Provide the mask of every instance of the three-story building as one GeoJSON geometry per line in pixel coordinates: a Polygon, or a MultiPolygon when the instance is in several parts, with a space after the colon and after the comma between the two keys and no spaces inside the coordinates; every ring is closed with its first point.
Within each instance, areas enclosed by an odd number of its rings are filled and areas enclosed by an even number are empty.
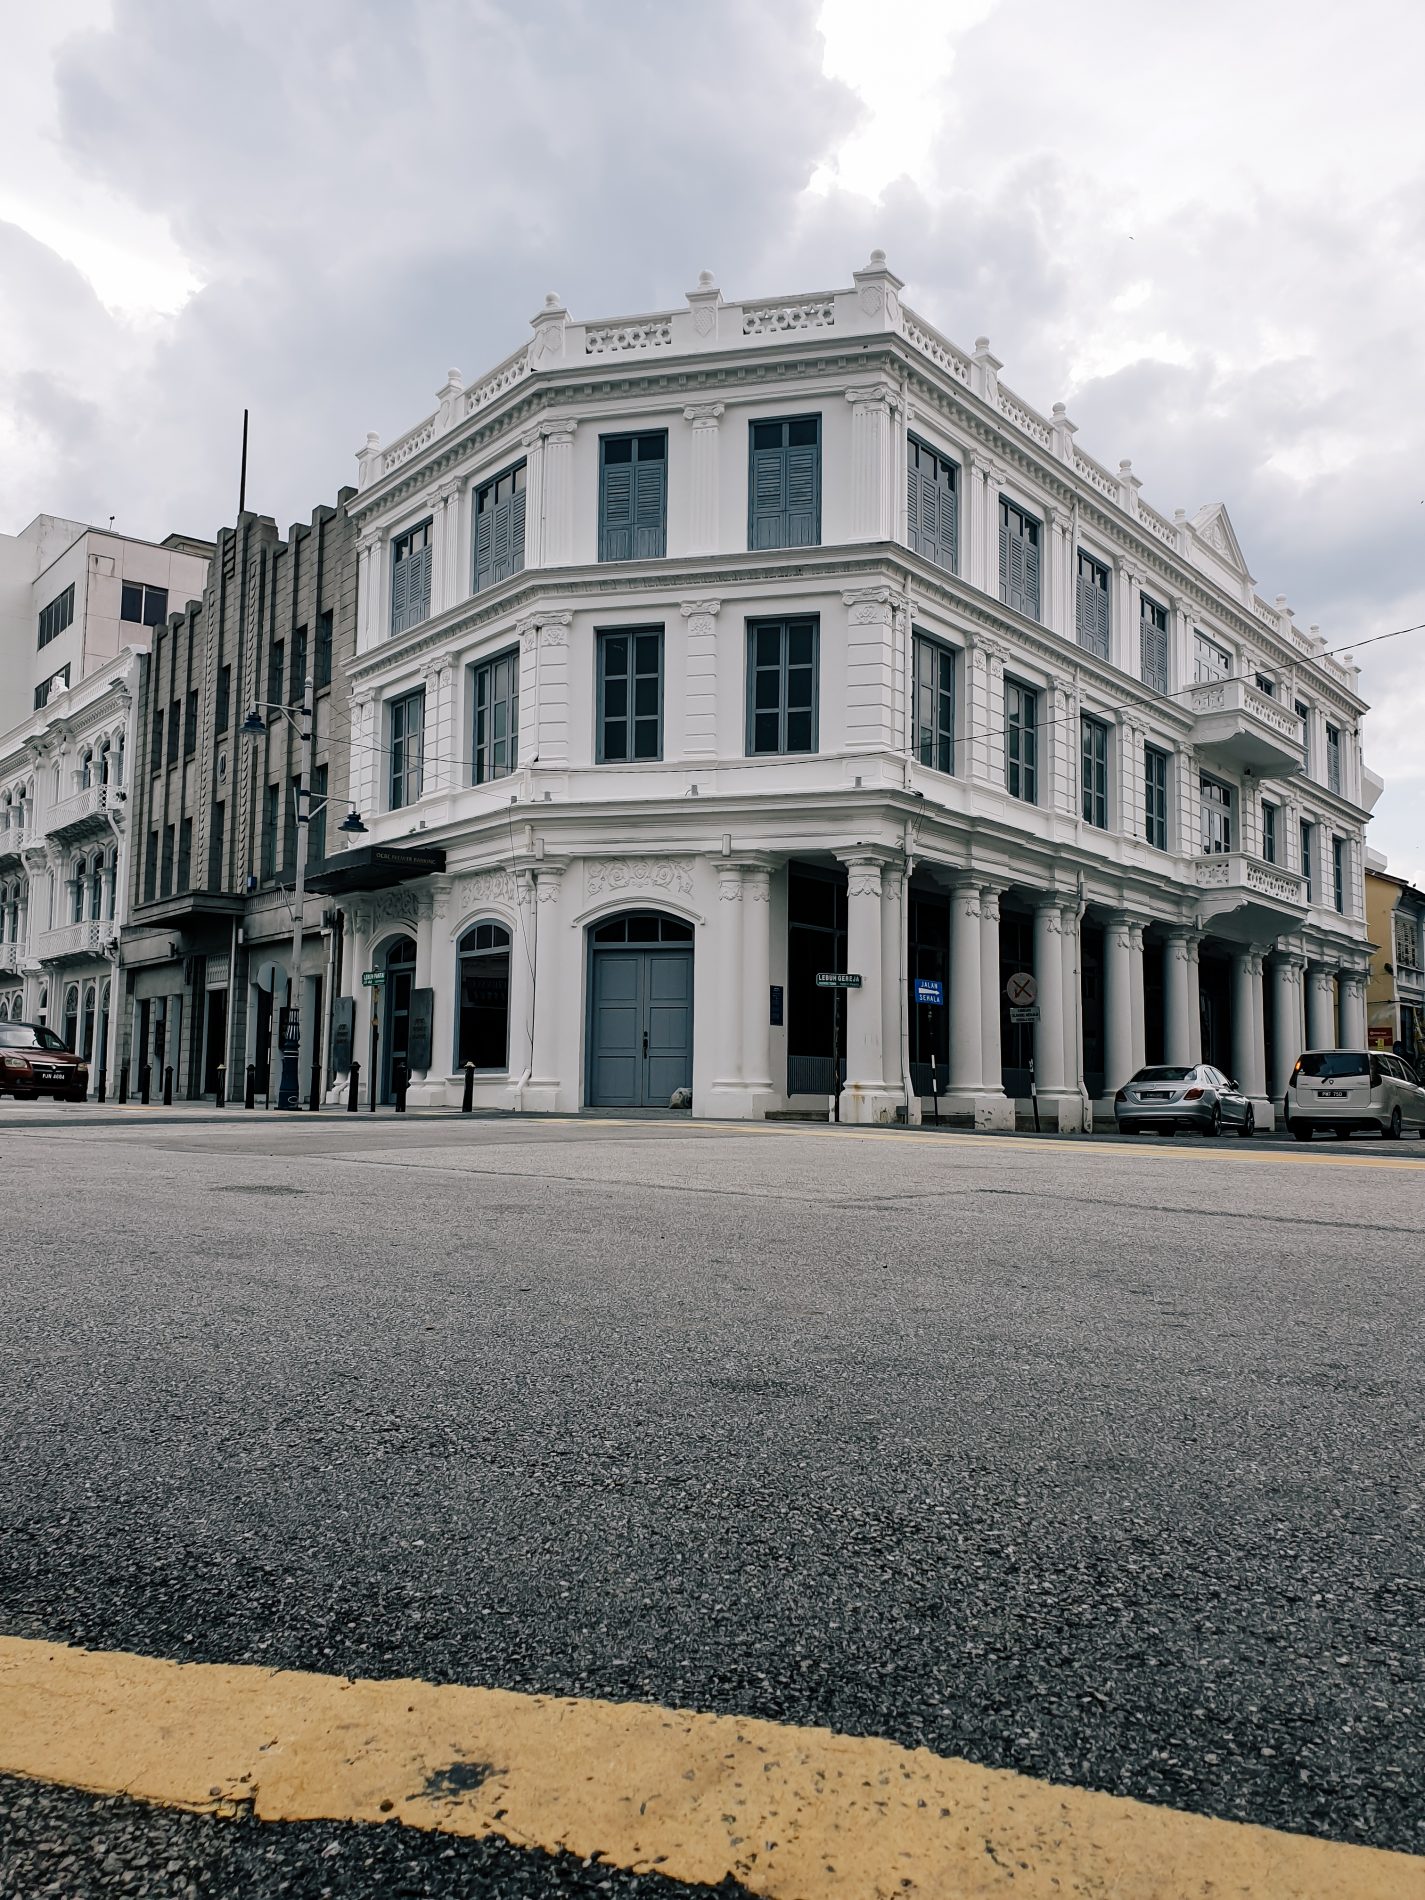
{"type": "Polygon", "coordinates": [[[696,1113],[733,1117],[824,1106],[841,1077],[846,1119],[916,1118],[926,1097],[981,1126],[1008,1126],[1033,1090],[1052,1125],[1077,1129],[1144,1060],[1213,1060],[1242,1079],[1264,1124],[1303,1043],[1364,1040],[1363,826],[1377,782],[1363,771],[1357,671],[1258,592],[1223,506],[1168,518],[1148,507],[1128,461],[1111,470],[1084,454],[1062,404],[1045,417],[1008,390],[986,339],[966,354],[908,308],[878,252],[844,291],[728,303],[706,273],[680,310],[590,323],[548,298],[527,344],[470,387],[451,371],[432,414],[389,447],[370,436],[358,462],[358,634],[351,668],[350,783],[374,840],[329,860],[317,880],[347,912],[346,1015],[358,1055],[375,1046],[383,1090],[404,1063],[416,1102],[453,1102],[471,1065],[477,1103],[544,1109],[663,1106],[687,1087],[696,1113]]]}

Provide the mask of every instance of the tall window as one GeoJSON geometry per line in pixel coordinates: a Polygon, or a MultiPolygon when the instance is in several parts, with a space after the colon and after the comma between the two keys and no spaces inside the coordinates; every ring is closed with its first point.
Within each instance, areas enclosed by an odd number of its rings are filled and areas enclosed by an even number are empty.
{"type": "Polygon", "coordinates": [[[518,763],[519,651],[513,648],[475,667],[473,678],[473,736],[472,781],[477,785],[514,773],[518,763]]]}
{"type": "Polygon", "coordinates": [[[1304,820],[1300,822],[1299,837],[1301,869],[1306,881],[1306,897],[1309,904],[1315,902],[1314,846],[1315,842],[1314,825],[1304,820]]]}
{"type": "Polygon", "coordinates": [[[1262,856],[1266,862],[1275,864],[1278,860],[1278,806],[1273,802],[1264,800],[1262,804],[1262,856]]]}
{"type": "Polygon", "coordinates": [[[1332,843],[1333,899],[1335,910],[1339,913],[1345,913],[1346,869],[1346,839],[1333,835],[1332,843]]]}
{"type": "Polygon", "coordinates": [[[144,872],[144,901],[150,902],[157,897],[157,886],[159,851],[159,835],[155,828],[149,832],[146,842],[144,872]]]}
{"type": "Polygon", "coordinates": [[[1030,803],[1037,803],[1037,720],[1038,694],[1035,689],[1007,679],[1005,683],[1006,783],[1010,795],[1030,803]]]}
{"type": "Polygon", "coordinates": [[[1257,690],[1269,697],[1276,697],[1276,683],[1271,677],[1258,671],[1255,675],[1255,683],[1257,690]]]}
{"type": "Polygon", "coordinates": [[[333,610],[325,609],[318,616],[314,671],[314,688],[319,689],[330,686],[332,678],[333,627],[333,610]]]}
{"type": "Polygon", "coordinates": [[[1195,634],[1195,683],[1208,683],[1227,679],[1231,671],[1232,661],[1230,653],[1198,630],[1195,634]]]}
{"type": "Polygon", "coordinates": [[[598,549],[600,561],[660,558],[666,553],[667,432],[601,437],[599,540],[598,549]]]}
{"type": "Polygon", "coordinates": [[[304,625],[294,630],[293,638],[290,689],[291,702],[298,705],[303,700],[307,673],[308,655],[308,628],[304,625]]]}
{"type": "Polygon", "coordinates": [[[223,862],[225,835],[225,803],[217,802],[211,806],[208,845],[208,862],[207,885],[210,890],[220,890],[223,885],[223,862]]]}
{"type": "Polygon", "coordinates": [[[287,785],[283,809],[283,865],[290,874],[295,871],[298,825],[297,819],[299,775],[293,774],[287,785]]]}
{"type": "Polygon", "coordinates": [[[171,766],[177,762],[181,735],[182,702],[175,698],[170,704],[168,716],[167,751],[167,763],[171,766]]]}
{"type": "Polygon", "coordinates": [[[952,775],[955,770],[955,655],[950,646],[917,632],[914,637],[915,719],[914,752],[922,765],[952,775]]]}
{"type": "Polygon", "coordinates": [[[215,732],[220,735],[228,730],[230,718],[231,686],[232,669],[230,664],[225,664],[218,669],[216,684],[215,713],[215,732]]]}
{"type": "Polygon", "coordinates": [[[1339,728],[1327,722],[1325,729],[1326,745],[1327,779],[1328,789],[1339,794],[1342,788],[1342,755],[1341,732],[1339,728]]]}
{"type": "Polygon", "coordinates": [[[814,617],[749,622],[747,678],[747,750],[749,755],[810,753],[816,751],[819,623],[814,617]]]}
{"type": "Polygon", "coordinates": [[[327,815],[325,802],[328,790],[329,766],[324,762],[313,769],[308,806],[308,854],[310,862],[320,864],[326,856],[326,825],[327,815]]]}
{"type": "Polygon", "coordinates": [[[128,581],[122,583],[120,620],[151,627],[162,625],[168,614],[168,592],[166,588],[128,581]]]}
{"type": "Polygon", "coordinates": [[[162,708],[156,708],[152,716],[150,754],[150,771],[155,774],[162,769],[164,752],[163,727],[164,723],[164,714],[162,708]]]}
{"type": "Polygon", "coordinates": [[[598,635],[598,725],[596,757],[599,763],[659,759],[662,755],[663,636],[661,628],[642,630],[609,630],[598,635]]]}
{"type": "Polygon", "coordinates": [[[1110,649],[1110,576],[1108,567],[1080,549],[1077,555],[1076,613],[1076,635],[1079,645],[1101,658],[1108,659],[1110,649]]]}
{"type": "Polygon", "coordinates": [[[526,464],[521,463],[476,488],[474,499],[474,539],[473,587],[476,592],[505,580],[525,568],[526,464]]]}
{"type": "Polygon", "coordinates": [[[1300,725],[1300,739],[1303,750],[1304,769],[1309,775],[1311,768],[1310,729],[1310,707],[1304,702],[1297,699],[1294,703],[1294,711],[1300,725]]]}
{"type": "Polygon", "coordinates": [[[1081,715],[1081,808],[1084,821],[1098,828],[1108,829],[1108,728],[1104,722],[1088,715],[1081,715]]]}
{"type": "Polygon", "coordinates": [[[1166,607],[1140,594],[1140,676],[1144,684],[1154,693],[1167,694],[1169,690],[1168,616],[1166,607]]]}
{"type": "Polygon", "coordinates": [[[1200,793],[1201,849],[1204,853],[1230,852],[1233,848],[1232,825],[1232,791],[1229,786],[1203,773],[1199,779],[1200,793]]]}
{"type": "Polygon", "coordinates": [[[1145,808],[1145,840],[1151,846],[1164,851],[1168,850],[1168,785],[1169,757],[1162,749],[1151,745],[1144,745],[1145,808]]]}
{"type": "Polygon", "coordinates": [[[266,697],[269,705],[275,706],[285,702],[285,640],[275,639],[269,644],[266,697]]]}
{"type": "Polygon", "coordinates": [[[432,522],[427,519],[392,539],[391,631],[394,636],[419,624],[429,616],[430,608],[432,551],[431,540],[432,522]]]}
{"type": "Polygon", "coordinates": [[[38,617],[38,647],[42,649],[73,623],[75,589],[73,582],[41,611],[38,617]]]}
{"type": "Polygon", "coordinates": [[[504,1071],[508,1065],[510,961],[511,935],[505,925],[483,921],[465,932],[458,945],[459,991],[456,1064],[462,1070],[468,1062],[478,1070],[504,1071]]]}
{"type": "Polygon", "coordinates": [[[1420,966],[1418,926],[1413,918],[1397,913],[1395,917],[1395,961],[1413,971],[1420,966]]]}
{"type": "Polygon", "coordinates": [[[185,817],[180,821],[178,844],[176,880],[176,891],[181,894],[188,891],[191,884],[193,829],[192,817],[185,817]]]}
{"type": "Polygon", "coordinates": [[[1003,495],[1000,500],[999,558],[1000,599],[1007,605],[1029,618],[1037,620],[1040,616],[1040,524],[1003,495]]]}
{"type": "Polygon", "coordinates": [[[820,416],[813,416],[750,424],[749,511],[749,548],[756,550],[812,545],[820,543],[821,463],[820,416]]]}
{"type": "Polygon", "coordinates": [[[184,706],[183,748],[185,756],[191,757],[197,748],[199,695],[196,688],[187,691],[184,706]]]}
{"type": "Polygon", "coordinates": [[[958,472],[955,464],[912,435],[907,438],[908,485],[907,502],[908,543],[911,549],[936,565],[953,572],[958,569],[958,472]]]}
{"type": "Polygon", "coordinates": [[[281,787],[279,783],[270,783],[264,787],[261,846],[262,850],[262,875],[268,879],[275,878],[278,870],[279,826],[281,803],[281,787]]]}
{"type": "Polygon", "coordinates": [[[163,827],[160,896],[167,897],[173,893],[176,838],[174,825],[170,824],[163,827]]]}
{"type": "Polygon", "coordinates": [[[423,733],[425,698],[424,689],[417,689],[391,701],[389,712],[389,808],[395,810],[412,804],[421,799],[423,787],[423,733]]]}

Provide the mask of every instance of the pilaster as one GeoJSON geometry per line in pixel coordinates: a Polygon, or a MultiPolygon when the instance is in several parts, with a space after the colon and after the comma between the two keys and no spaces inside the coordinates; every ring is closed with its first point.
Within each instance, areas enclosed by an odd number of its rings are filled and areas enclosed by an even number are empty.
{"type": "Polygon", "coordinates": [[[543,520],[541,565],[551,567],[570,563],[574,558],[573,438],[578,425],[575,419],[565,418],[542,422],[540,432],[544,440],[543,495],[543,520]]]}
{"type": "Polygon", "coordinates": [[[689,491],[688,553],[696,555],[719,553],[719,476],[720,420],[725,408],[721,402],[706,402],[685,406],[683,413],[691,428],[689,491]]]}
{"type": "Polygon", "coordinates": [[[688,758],[715,759],[718,754],[717,714],[718,689],[716,617],[722,604],[719,599],[683,601],[679,609],[686,622],[686,647],[683,751],[688,758]]]}
{"type": "Polygon", "coordinates": [[[899,405],[895,388],[886,381],[851,386],[844,394],[852,407],[851,483],[851,539],[861,541],[892,539],[894,531],[893,462],[892,443],[893,421],[899,405]]]}
{"type": "Polygon", "coordinates": [[[842,590],[847,612],[846,686],[845,716],[848,749],[892,749],[895,745],[895,679],[893,625],[894,609],[900,600],[889,588],[871,586],[842,590]]]}

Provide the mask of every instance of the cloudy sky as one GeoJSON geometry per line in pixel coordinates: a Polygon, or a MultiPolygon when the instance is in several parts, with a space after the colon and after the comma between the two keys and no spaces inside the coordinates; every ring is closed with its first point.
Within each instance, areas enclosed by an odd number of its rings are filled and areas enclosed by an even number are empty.
{"type": "MultiPolygon", "coordinates": [[[[1191,8],[1088,0],[406,0],[9,0],[0,88],[0,528],[12,532],[41,510],[103,521],[155,538],[174,528],[208,534],[234,510],[241,407],[254,411],[249,498],[285,525],[354,476],[353,451],[370,427],[389,439],[428,411],[449,364],[472,378],[515,347],[548,288],[584,317],[677,304],[705,267],[730,296],[838,286],[880,244],[919,311],[961,344],[988,333],[1010,385],[1040,409],[1064,399],[1090,454],[1130,458],[1160,510],[1225,500],[1264,596],[1282,594],[1339,646],[1425,620],[1425,120],[1418,98],[1425,20],[1420,0],[1381,0],[1358,24],[1327,0],[1200,0],[1191,8]]],[[[1370,835],[1397,868],[1425,880],[1425,632],[1361,649],[1371,760],[1389,781],[1370,835]]]]}

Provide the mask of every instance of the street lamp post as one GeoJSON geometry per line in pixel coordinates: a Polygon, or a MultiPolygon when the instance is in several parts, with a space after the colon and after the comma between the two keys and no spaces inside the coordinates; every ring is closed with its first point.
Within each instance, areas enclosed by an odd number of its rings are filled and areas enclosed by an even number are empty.
{"type": "MultiPolygon", "coordinates": [[[[295,854],[292,909],[293,931],[289,971],[287,1019],[282,1038],[282,1060],[277,1105],[279,1110],[297,1111],[302,1106],[299,1073],[301,1035],[300,972],[304,927],[305,881],[310,818],[314,815],[310,802],[309,783],[311,775],[313,680],[309,674],[304,680],[302,703],[296,720],[288,707],[269,703],[255,705],[242,726],[244,736],[261,736],[267,731],[261,712],[276,711],[297,727],[300,745],[298,778],[296,788],[295,854]]],[[[348,835],[363,833],[367,830],[353,804],[339,830],[348,835]]],[[[330,800],[322,800],[315,811],[323,811],[330,800]]]]}

